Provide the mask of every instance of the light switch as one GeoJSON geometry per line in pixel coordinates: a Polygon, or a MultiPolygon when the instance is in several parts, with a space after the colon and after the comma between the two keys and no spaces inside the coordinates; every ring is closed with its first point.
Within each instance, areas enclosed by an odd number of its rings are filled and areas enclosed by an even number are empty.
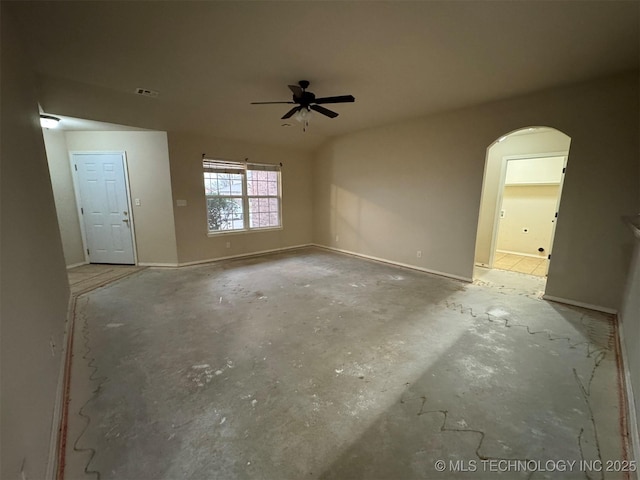
{"type": "Polygon", "coordinates": [[[176,199],[176,205],[179,207],[183,207],[187,206],[187,202],[186,200],[182,200],[178,199],[177,201],[176,199]]]}
{"type": "Polygon", "coordinates": [[[134,202],[136,206],[140,206],[141,204],[141,202],[139,198],[136,198],[134,201],[134,202]]]}

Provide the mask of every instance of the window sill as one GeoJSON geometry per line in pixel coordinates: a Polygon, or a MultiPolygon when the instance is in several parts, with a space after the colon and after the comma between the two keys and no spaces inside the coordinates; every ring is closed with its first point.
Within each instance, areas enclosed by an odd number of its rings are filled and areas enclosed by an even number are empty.
{"type": "Polygon", "coordinates": [[[255,233],[268,232],[283,230],[282,226],[277,227],[270,227],[249,229],[237,230],[226,231],[212,232],[208,232],[207,235],[210,238],[221,236],[251,234],[255,233]]]}

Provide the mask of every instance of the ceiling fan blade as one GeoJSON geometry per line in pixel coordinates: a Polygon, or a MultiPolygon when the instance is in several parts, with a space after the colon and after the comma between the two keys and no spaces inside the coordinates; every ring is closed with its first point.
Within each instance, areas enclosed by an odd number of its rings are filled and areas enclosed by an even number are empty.
{"type": "Polygon", "coordinates": [[[295,104],[295,102],[291,101],[277,101],[273,102],[251,102],[250,104],[254,105],[265,104],[295,104]]]}
{"type": "Polygon", "coordinates": [[[335,103],[343,103],[354,102],[355,98],[351,95],[345,95],[341,96],[315,98],[314,103],[318,104],[335,103]]]}
{"type": "Polygon", "coordinates": [[[302,97],[303,93],[303,91],[301,87],[297,85],[288,85],[288,86],[293,93],[295,98],[299,98],[302,97]]]}
{"type": "Polygon", "coordinates": [[[339,114],[321,106],[317,105],[312,105],[309,107],[313,110],[318,112],[331,118],[336,118],[339,114]]]}
{"type": "MultiPolygon", "coordinates": [[[[301,106],[298,106],[293,108],[289,111],[283,116],[282,115],[281,119],[287,119],[294,115],[294,114],[302,108],[301,106]]],[[[293,103],[292,101],[291,103],[293,103]]]]}

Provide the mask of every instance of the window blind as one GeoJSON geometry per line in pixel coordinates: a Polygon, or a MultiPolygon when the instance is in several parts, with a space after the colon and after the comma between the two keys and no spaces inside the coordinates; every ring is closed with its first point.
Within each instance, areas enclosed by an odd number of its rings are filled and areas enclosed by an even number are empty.
{"type": "Polygon", "coordinates": [[[281,169],[280,165],[252,163],[226,161],[221,160],[203,159],[203,169],[205,172],[216,173],[220,173],[243,174],[246,170],[263,171],[280,171],[281,169]]]}

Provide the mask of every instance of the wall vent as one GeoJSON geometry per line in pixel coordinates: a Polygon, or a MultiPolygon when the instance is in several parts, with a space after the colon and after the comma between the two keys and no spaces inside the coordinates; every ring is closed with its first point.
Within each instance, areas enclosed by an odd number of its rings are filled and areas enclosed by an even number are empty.
{"type": "Polygon", "coordinates": [[[137,88],[134,93],[141,95],[153,98],[155,98],[159,96],[159,92],[154,90],[143,88],[137,88]]]}

